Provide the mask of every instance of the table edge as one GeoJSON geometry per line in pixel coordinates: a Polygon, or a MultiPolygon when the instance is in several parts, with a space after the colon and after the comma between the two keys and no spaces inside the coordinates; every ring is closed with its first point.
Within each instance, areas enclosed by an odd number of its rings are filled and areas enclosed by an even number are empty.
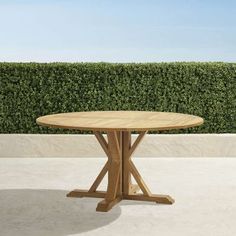
{"type": "Polygon", "coordinates": [[[200,117],[202,120],[194,124],[188,125],[177,126],[173,126],[157,128],[154,127],[150,128],[145,127],[143,128],[98,128],[85,127],[71,126],[66,126],[58,125],[46,124],[37,120],[41,117],[38,118],[36,119],[36,123],[41,126],[52,128],[56,128],[73,130],[92,131],[164,131],[180,129],[184,129],[191,128],[202,125],[204,123],[204,119],[200,117]]]}

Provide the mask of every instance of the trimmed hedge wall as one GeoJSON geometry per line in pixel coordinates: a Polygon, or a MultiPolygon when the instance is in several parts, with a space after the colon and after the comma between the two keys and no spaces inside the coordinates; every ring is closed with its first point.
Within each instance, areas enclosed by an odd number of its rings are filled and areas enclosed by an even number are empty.
{"type": "Polygon", "coordinates": [[[0,63],[0,133],[82,133],[79,131],[75,131],[40,127],[35,123],[35,119],[40,116],[53,113],[65,112],[99,110],[143,110],[177,112],[199,115],[205,119],[205,124],[197,128],[167,132],[171,133],[236,133],[236,63],[190,63],[179,62],[175,63],[116,64],[108,63],[0,63]]]}

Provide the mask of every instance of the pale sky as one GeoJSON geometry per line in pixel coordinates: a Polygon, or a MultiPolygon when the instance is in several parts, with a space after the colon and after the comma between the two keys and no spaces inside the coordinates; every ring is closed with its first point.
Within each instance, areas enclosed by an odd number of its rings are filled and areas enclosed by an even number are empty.
{"type": "Polygon", "coordinates": [[[236,62],[236,1],[230,0],[155,0],[80,0],[76,1],[70,0],[33,0],[4,0],[0,0],[0,61],[31,62],[53,62],[57,61],[70,62],[97,62],[101,61],[110,62],[150,62],[173,61],[215,61],[236,62]]]}

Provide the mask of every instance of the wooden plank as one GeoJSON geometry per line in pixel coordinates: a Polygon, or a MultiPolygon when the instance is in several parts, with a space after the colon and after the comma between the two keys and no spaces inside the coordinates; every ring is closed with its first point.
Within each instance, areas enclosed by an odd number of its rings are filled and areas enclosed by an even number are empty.
{"type": "Polygon", "coordinates": [[[96,210],[97,211],[102,212],[106,212],[110,210],[113,206],[122,200],[122,198],[123,197],[119,196],[117,197],[111,201],[108,201],[105,199],[98,203],[96,210]]]}
{"type": "Polygon", "coordinates": [[[108,145],[106,141],[101,132],[97,131],[94,131],[95,136],[103,149],[107,156],[108,156],[110,155],[108,149],[108,145]]]}
{"type": "Polygon", "coordinates": [[[143,180],[141,176],[135,166],[131,160],[130,163],[130,170],[137,183],[144,194],[148,196],[151,195],[151,192],[143,180]]]}
{"type": "Polygon", "coordinates": [[[130,166],[129,161],[130,163],[130,157],[129,152],[131,144],[131,132],[129,131],[123,131],[122,140],[123,138],[122,147],[122,157],[123,167],[122,165],[123,173],[123,184],[122,188],[123,190],[123,194],[129,194],[130,192],[131,177],[130,170],[130,166]]]}
{"type": "Polygon", "coordinates": [[[117,131],[117,136],[119,145],[120,155],[120,166],[119,181],[118,185],[117,196],[121,196],[123,192],[122,188],[123,184],[122,181],[123,183],[123,169],[122,171],[123,167],[122,169],[123,164],[122,157],[122,131],[117,131]]]}
{"type": "Polygon", "coordinates": [[[129,156],[132,156],[134,152],[137,148],[140,143],[141,142],[145,135],[148,131],[142,131],[138,136],[135,141],[132,145],[129,151],[129,156]]]}
{"type": "Polygon", "coordinates": [[[104,200],[98,203],[96,210],[99,211],[105,212],[109,211],[112,207],[122,199],[122,196],[117,196],[119,179],[120,175],[120,171],[121,167],[120,163],[121,159],[120,146],[119,141],[117,136],[117,132],[113,131],[114,132],[109,132],[107,133],[108,141],[108,148],[109,154],[108,159],[109,157],[108,164],[109,165],[108,172],[108,183],[106,195],[104,200]]]}
{"type": "Polygon", "coordinates": [[[148,201],[164,204],[173,204],[175,202],[173,198],[172,198],[168,195],[163,195],[153,194],[149,196],[148,196],[141,194],[136,194],[134,195],[123,195],[123,199],[130,200],[144,201],[148,201]]]}
{"type": "Polygon", "coordinates": [[[120,150],[117,135],[115,131],[113,132],[109,132],[107,133],[108,141],[108,146],[109,154],[108,158],[109,158],[108,178],[107,194],[105,199],[108,201],[110,200],[114,200],[116,198],[118,186],[120,171],[120,150]]]}
{"type": "Polygon", "coordinates": [[[86,197],[101,198],[104,198],[106,194],[106,192],[104,191],[88,192],[88,190],[86,190],[76,189],[72,191],[67,194],[67,197],[73,197],[77,198],[86,197]]]}
{"type": "Polygon", "coordinates": [[[89,192],[95,192],[97,188],[106,174],[108,170],[108,161],[107,161],[103,168],[92,185],[88,191],[89,192]]]}
{"type": "Polygon", "coordinates": [[[200,117],[186,114],[169,112],[138,111],[92,111],[88,112],[78,112],[62,113],[43,116],[36,119],[36,123],[40,125],[58,128],[76,129],[83,130],[110,131],[135,131],[158,130],[166,130],[187,128],[197,126],[203,124],[204,120],[200,117]]]}

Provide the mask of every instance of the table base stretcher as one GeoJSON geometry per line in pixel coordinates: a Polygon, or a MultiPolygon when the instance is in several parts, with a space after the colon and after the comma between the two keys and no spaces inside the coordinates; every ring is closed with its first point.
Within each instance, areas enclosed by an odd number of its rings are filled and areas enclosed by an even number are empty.
{"type": "Polygon", "coordinates": [[[144,137],[147,131],[142,131],[136,139],[132,145],[131,142],[131,131],[107,131],[107,140],[103,137],[102,133],[98,131],[93,131],[96,137],[107,156],[108,160],[92,185],[89,190],[82,190],[76,189],[68,193],[66,197],[83,197],[104,198],[104,200],[100,201],[97,206],[96,211],[106,212],[110,210],[113,206],[123,199],[127,200],[131,200],[148,201],[165,204],[173,204],[174,200],[168,195],[162,195],[152,194],[151,192],[143,180],[137,169],[131,159],[131,157],[138,145],[144,137]],[[108,182],[107,191],[96,191],[99,185],[108,171],[108,182]],[[131,174],[137,183],[138,184],[131,184],[131,174]],[[142,194],[138,193],[141,189],[142,194]]]}

